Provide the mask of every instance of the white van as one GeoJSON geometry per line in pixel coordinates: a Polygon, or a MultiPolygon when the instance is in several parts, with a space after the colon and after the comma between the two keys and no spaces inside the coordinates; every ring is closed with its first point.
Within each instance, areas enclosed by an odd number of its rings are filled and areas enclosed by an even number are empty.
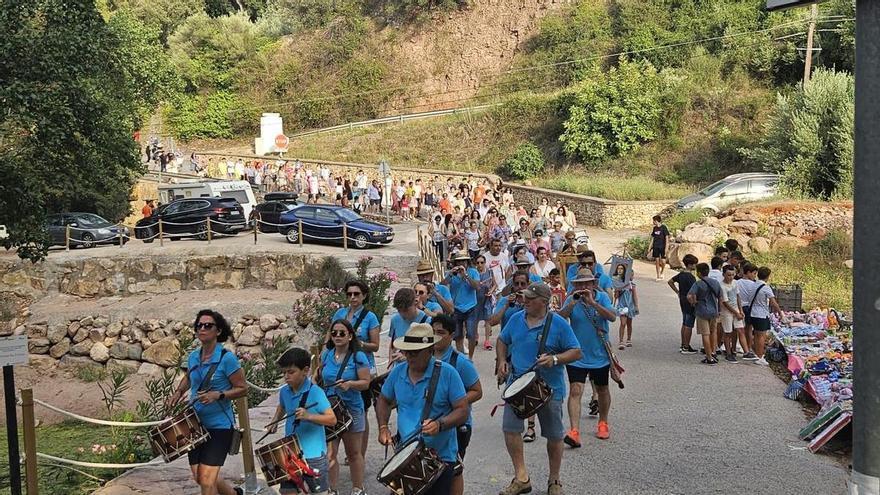
{"type": "Polygon", "coordinates": [[[232,198],[237,200],[244,210],[245,218],[249,218],[257,202],[250,184],[246,181],[193,181],[168,184],[162,184],[158,186],[159,198],[160,203],[165,204],[177,199],[207,197],[213,197],[232,198]]]}

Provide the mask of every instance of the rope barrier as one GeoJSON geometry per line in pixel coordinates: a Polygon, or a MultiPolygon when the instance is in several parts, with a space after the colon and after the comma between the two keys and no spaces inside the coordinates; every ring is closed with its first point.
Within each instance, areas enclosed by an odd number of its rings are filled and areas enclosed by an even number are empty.
{"type": "Polygon", "coordinates": [[[164,460],[158,459],[143,463],[120,464],[110,463],[98,463],[79,461],[58,457],[42,453],[37,451],[37,457],[61,463],[87,468],[108,469],[131,469],[135,468],[162,465],[166,464],[164,460]]]}
{"type": "Polygon", "coordinates": [[[261,387],[246,380],[246,384],[250,387],[261,392],[266,393],[272,393],[277,392],[284,388],[285,384],[282,385],[275,388],[267,388],[261,387]]]}
{"type": "Polygon", "coordinates": [[[75,472],[79,474],[94,480],[102,484],[106,482],[107,480],[97,477],[86,472],[78,469],[76,469],[67,465],[49,462],[43,461],[42,464],[53,467],[64,469],[75,472]]]}
{"type": "Polygon", "coordinates": [[[107,426],[136,427],[147,427],[162,424],[165,420],[146,422],[125,422],[102,420],[79,415],[59,408],[39,399],[34,398],[34,402],[53,411],[83,422],[107,426]]]}

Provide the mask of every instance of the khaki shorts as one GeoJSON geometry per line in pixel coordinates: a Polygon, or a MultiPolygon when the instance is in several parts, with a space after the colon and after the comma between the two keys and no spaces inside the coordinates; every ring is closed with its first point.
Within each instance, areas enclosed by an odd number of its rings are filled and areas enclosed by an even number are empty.
{"type": "Polygon", "coordinates": [[[698,317],[696,319],[696,330],[698,335],[711,335],[712,333],[717,327],[718,318],[709,319],[705,319],[698,317]]]}

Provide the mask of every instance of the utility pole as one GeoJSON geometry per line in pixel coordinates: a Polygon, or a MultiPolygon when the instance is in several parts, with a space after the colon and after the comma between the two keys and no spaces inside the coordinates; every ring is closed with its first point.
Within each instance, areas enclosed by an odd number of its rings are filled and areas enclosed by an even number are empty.
{"type": "Polygon", "coordinates": [[[854,198],[854,347],[854,375],[853,466],[850,485],[850,495],[880,495],[880,399],[877,394],[880,389],[880,336],[876,329],[880,326],[880,286],[876,282],[880,276],[880,262],[871,246],[878,242],[876,227],[880,222],[880,169],[876,165],[880,158],[880,0],[857,0],[856,11],[855,107],[854,198]]]}
{"type": "Polygon", "coordinates": [[[803,85],[806,86],[810,80],[813,50],[814,33],[816,24],[818,7],[817,3],[812,3],[810,10],[810,19],[807,36],[807,43],[805,55],[805,61],[803,81],[803,85]]]}

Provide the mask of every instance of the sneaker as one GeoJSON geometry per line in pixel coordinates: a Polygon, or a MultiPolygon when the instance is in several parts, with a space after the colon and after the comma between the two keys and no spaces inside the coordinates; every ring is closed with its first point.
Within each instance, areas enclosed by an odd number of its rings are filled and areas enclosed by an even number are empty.
{"type": "Polygon", "coordinates": [[[632,342],[628,340],[627,342],[626,340],[626,347],[631,347],[633,346],[632,342]]]}
{"type": "Polygon", "coordinates": [[[234,490],[236,494],[237,495],[244,495],[244,490],[242,487],[236,486],[235,488],[234,486],[234,490]]]}
{"type": "Polygon", "coordinates": [[[730,354],[725,356],[725,360],[728,362],[733,363],[738,363],[738,361],[734,355],[732,354],[730,354]]]}
{"type": "Polygon", "coordinates": [[[624,343],[621,342],[618,346],[618,350],[624,350],[625,348],[625,347],[624,343]]]}
{"type": "Polygon", "coordinates": [[[716,356],[719,356],[723,354],[723,351],[721,349],[717,349],[715,353],[716,356]]]}
{"type": "Polygon", "coordinates": [[[493,349],[493,347],[487,339],[484,343],[484,349],[488,351],[494,350],[493,349]]]}
{"type": "Polygon", "coordinates": [[[680,352],[683,354],[695,354],[698,352],[689,345],[685,345],[687,346],[682,346],[680,352]]]}
{"type": "Polygon", "coordinates": [[[518,480],[514,477],[508,486],[498,494],[501,495],[520,495],[524,494],[531,493],[532,489],[531,485],[529,480],[522,482],[518,480]]]}
{"type": "Polygon", "coordinates": [[[564,442],[568,445],[573,448],[577,448],[581,447],[579,431],[575,429],[570,429],[566,434],[564,438],[564,442]]]}
{"type": "Polygon", "coordinates": [[[610,439],[610,432],[608,423],[605,421],[599,421],[597,426],[596,437],[600,439],[610,439]]]}
{"type": "Polygon", "coordinates": [[[715,365],[719,362],[715,359],[711,359],[705,358],[701,361],[702,364],[711,365],[715,365]]]}
{"type": "Polygon", "coordinates": [[[756,364],[765,366],[769,366],[769,365],[768,361],[764,358],[763,357],[761,358],[756,360],[755,363],[756,364]]]}
{"type": "Polygon", "coordinates": [[[558,479],[548,485],[548,495],[564,495],[561,484],[558,479]]]}
{"type": "Polygon", "coordinates": [[[753,361],[757,361],[758,357],[752,352],[747,352],[749,353],[745,353],[742,357],[743,360],[753,361]]]}
{"type": "Polygon", "coordinates": [[[351,495],[367,495],[367,494],[364,489],[358,488],[352,488],[351,495]]]}
{"type": "Polygon", "coordinates": [[[589,403],[589,414],[590,416],[594,416],[598,415],[599,404],[597,399],[592,399],[589,403]]]}

